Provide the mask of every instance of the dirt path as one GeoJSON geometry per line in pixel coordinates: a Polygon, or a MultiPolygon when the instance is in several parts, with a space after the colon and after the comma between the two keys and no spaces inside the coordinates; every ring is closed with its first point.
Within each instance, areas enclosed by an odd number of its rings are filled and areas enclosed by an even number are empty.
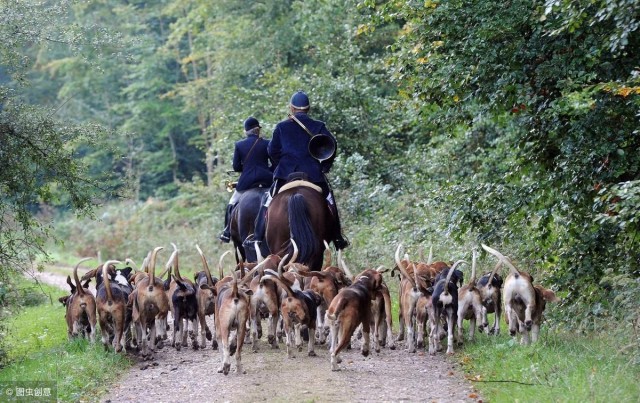
{"type": "MultiPolygon", "coordinates": [[[[458,371],[453,359],[440,354],[433,357],[423,353],[410,354],[405,351],[401,342],[395,351],[384,347],[380,353],[371,352],[369,357],[363,357],[359,351],[360,342],[354,338],[352,350],[345,351],[342,355],[341,371],[331,371],[329,353],[326,345],[316,346],[317,357],[307,357],[306,348],[293,359],[287,359],[284,343],[276,350],[271,349],[264,338],[259,343],[260,352],[252,353],[250,345],[245,344],[242,354],[243,366],[247,373],[242,375],[235,373],[235,359],[232,363],[232,372],[227,376],[217,373],[221,360],[220,352],[212,350],[210,342],[205,350],[194,350],[189,347],[179,351],[167,346],[156,352],[155,360],[150,363],[136,360],[136,364],[111,385],[107,394],[101,400],[107,402],[181,402],[188,401],[225,402],[251,402],[258,401],[281,402],[301,401],[310,402],[467,402],[480,401],[472,386],[458,371]]],[[[68,288],[64,277],[56,274],[46,273],[39,276],[42,281],[68,288]]]]}

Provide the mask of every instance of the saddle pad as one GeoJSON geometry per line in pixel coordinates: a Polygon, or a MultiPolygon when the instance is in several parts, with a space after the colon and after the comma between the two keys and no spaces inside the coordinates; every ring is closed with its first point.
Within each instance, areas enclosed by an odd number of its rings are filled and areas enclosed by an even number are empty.
{"type": "Polygon", "coordinates": [[[320,193],[322,193],[322,188],[310,182],[302,180],[295,180],[290,182],[289,182],[282,186],[279,191],[278,193],[280,193],[286,190],[301,186],[307,187],[315,190],[320,193]]]}

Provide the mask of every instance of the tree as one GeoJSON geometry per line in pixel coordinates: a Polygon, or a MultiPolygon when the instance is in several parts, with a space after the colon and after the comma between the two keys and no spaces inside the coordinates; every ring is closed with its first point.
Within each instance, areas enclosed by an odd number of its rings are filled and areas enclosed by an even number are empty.
{"type": "MultiPolygon", "coordinates": [[[[440,194],[429,206],[447,211],[448,223],[440,223],[453,234],[475,233],[476,241],[505,242],[522,258],[536,263],[541,277],[550,276],[555,284],[588,304],[602,300],[606,290],[596,286],[611,267],[611,273],[632,276],[640,251],[637,246],[637,228],[626,213],[617,225],[598,217],[619,212],[610,205],[616,200],[614,193],[637,186],[640,165],[637,109],[640,103],[637,67],[639,44],[637,8],[610,2],[586,2],[585,7],[574,2],[544,2],[513,1],[508,4],[459,0],[444,2],[363,2],[369,7],[374,27],[384,26],[391,21],[403,25],[389,59],[407,114],[418,116],[422,130],[405,130],[406,139],[416,146],[406,168],[415,172],[419,189],[425,183],[440,194]]],[[[624,212],[638,198],[629,197],[624,212]]]]}
{"type": "Polygon", "coordinates": [[[59,106],[47,107],[27,104],[28,68],[36,57],[35,48],[41,45],[54,47],[62,45],[77,53],[81,53],[83,41],[82,31],[75,25],[64,25],[71,2],[63,1],[49,4],[44,7],[23,2],[3,2],[0,7],[0,54],[3,62],[0,86],[0,269],[1,281],[5,282],[10,278],[9,273],[19,270],[30,269],[35,258],[46,254],[44,243],[49,234],[49,225],[38,216],[43,205],[55,205],[71,209],[82,214],[89,214],[98,198],[111,197],[109,189],[98,186],[98,177],[89,178],[85,167],[78,158],[77,149],[80,141],[90,144],[108,132],[105,128],[92,124],[79,125],[56,118],[59,106]],[[55,24],[50,24],[51,18],[57,19],[55,24]]]}

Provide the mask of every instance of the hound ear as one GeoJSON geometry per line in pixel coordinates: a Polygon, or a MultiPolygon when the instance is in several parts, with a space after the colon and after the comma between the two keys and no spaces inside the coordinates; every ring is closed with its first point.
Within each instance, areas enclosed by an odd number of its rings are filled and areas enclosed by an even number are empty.
{"type": "Polygon", "coordinates": [[[314,303],[318,306],[320,306],[322,303],[322,297],[318,294],[314,292],[313,294],[312,292],[314,303]]]}
{"type": "Polygon", "coordinates": [[[126,281],[130,281],[131,275],[131,273],[133,269],[131,267],[127,267],[121,270],[120,269],[121,274],[128,280],[126,281]]]}
{"type": "Polygon", "coordinates": [[[173,280],[174,280],[179,287],[181,291],[185,291],[186,289],[186,287],[184,283],[176,278],[175,275],[172,275],[173,280]]]}
{"type": "Polygon", "coordinates": [[[71,280],[70,276],[67,276],[66,283],[70,286],[72,294],[76,292],[76,287],[71,280]]]}
{"type": "Polygon", "coordinates": [[[549,302],[560,302],[560,300],[555,294],[552,290],[544,288],[545,287],[540,287],[540,291],[544,299],[549,302]]]}
{"type": "Polygon", "coordinates": [[[70,296],[61,296],[63,297],[59,297],[58,300],[62,305],[66,307],[67,305],[67,301],[69,297],[70,296]]]}
{"type": "Polygon", "coordinates": [[[84,281],[91,278],[95,277],[98,270],[97,269],[93,269],[86,273],[81,277],[81,281],[84,281]]]}

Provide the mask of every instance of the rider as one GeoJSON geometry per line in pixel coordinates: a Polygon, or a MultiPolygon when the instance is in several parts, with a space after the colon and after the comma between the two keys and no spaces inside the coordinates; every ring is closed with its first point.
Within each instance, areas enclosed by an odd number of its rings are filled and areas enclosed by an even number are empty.
{"type": "Polygon", "coordinates": [[[254,187],[267,188],[272,185],[273,179],[271,159],[267,150],[269,141],[260,137],[261,127],[258,120],[253,117],[248,117],[244,122],[244,127],[246,138],[235,143],[233,159],[233,170],[241,173],[233,194],[226,209],[225,218],[225,227],[223,232],[219,237],[220,240],[227,243],[230,241],[230,218],[232,210],[238,202],[243,192],[254,187]]]}
{"type": "Polygon", "coordinates": [[[310,107],[309,99],[306,93],[298,90],[291,98],[289,106],[290,112],[289,118],[278,123],[275,128],[268,148],[269,154],[275,164],[274,181],[266,201],[259,211],[253,240],[259,242],[264,241],[266,208],[269,204],[271,199],[286,182],[290,174],[297,172],[302,172],[306,174],[307,180],[319,186],[322,190],[335,221],[335,232],[333,236],[333,241],[336,249],[345,249],[349,244],[342,234],[338,212],[333,195],[326,178],[325,173],[329,172],[335,158],[335,153],[328,159],[321,162],[314,158],[309,151],[310,135],[301,127],[300,123],[306,127],[312,134],[324,134],[331,137],[336,145],[335,138],[329,131],[323,122],[310,118],[308,114],[310,107]]]}

